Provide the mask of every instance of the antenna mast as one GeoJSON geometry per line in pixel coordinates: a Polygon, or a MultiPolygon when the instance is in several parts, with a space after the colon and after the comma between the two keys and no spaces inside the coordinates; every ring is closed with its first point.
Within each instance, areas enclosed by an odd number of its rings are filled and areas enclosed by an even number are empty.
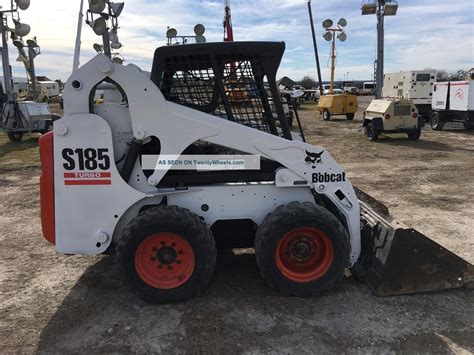
{"type": "Polygon", "coordinates": [[[227,42],[233,42],[234,40],[232,24],[231,17],[230,0],[226,0],[225,3],[225,15],[223,24],[224,26],[224,41],[227,42]]]}

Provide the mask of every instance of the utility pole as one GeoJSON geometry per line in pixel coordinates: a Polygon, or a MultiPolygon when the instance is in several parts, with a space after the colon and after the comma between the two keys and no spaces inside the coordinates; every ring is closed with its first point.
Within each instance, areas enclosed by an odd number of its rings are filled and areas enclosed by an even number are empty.
{"type": "Polygon", "coordinates": [[[385,4],[385,0],[379,0],[377,3],[377,49],[376,72],[376,99],[380,99],[382,96],[383,81],[384,69],[384,18],[383,14],[382,9],[385,4]]]}
{"type": "Polygon", "coordinates": [[[317,68],[318,79],[319,85],[320,94],[322,97],[323,93],[323,88],[321,72],[319,56],[317,45],[315,30],[314,25],[313,17],[312,13],[311,0],[308,0],[308,9],[312,34],[313,43],[317,68]]]}
{"type": "Polygon", "coordinates": [[[73,65],[73,72],[79,68],[80,62],[81,39],[82,30],[83,16],[83,4],[84,0],[81,0],[80,7],[80,9],[78,19],[77,31],[75,49],[73,65]]]}

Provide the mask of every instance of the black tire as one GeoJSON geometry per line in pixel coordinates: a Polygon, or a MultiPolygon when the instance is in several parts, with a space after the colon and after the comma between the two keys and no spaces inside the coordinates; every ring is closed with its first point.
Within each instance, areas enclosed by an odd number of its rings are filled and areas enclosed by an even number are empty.
{"type": "Polygon", "coordinates": [[[14,143],[20,142],[22,140],[23,136],[23,132],[7,132],[7,135],[10,141],[14,143]]]}
{"type": "Polygon", "coordinates": [[[371,141],[375,142],[378,140],[380,133],[380,132],[373,127],[372,123],[369,123],[366,127],[366,134],[370,142],[371,141]]]}
{"type": "Polygon", "coordinates": [[[419,128],[409,133],[407,133],[409,141],[410,140],[419,140],[419,139],[421,135],[421,129],[419,128]]]}
{"type": "Polygon", "coordinates": [[[346,116],[347,120],[353,120],[355,116],[355,114],[353,113],[347,113],[346,116]]]}
{"type": "Polygon", "coordinates": [[[324,109],[322,113],[323,120],[328,121],[329,121],[331,117],[331,113],[328,111],[330,110],[324,109]]]}
{"type": "Polygon", "coordinates": [[[47,128],[45,130],[41,131],[41,134],[45,134],[51,131],[53,131],[53,123],[51,122],[47,124],[47,128]]]}
{"type": "MultiPolygon", "coordinates": [[[[273,288],[279,291],[284,295],[302,297],[317,295],[323,291],[331,290],[342,280],[349,258],[350,247],[348,234],[337,218],[324,208],[309,202],[302,203],[294,202],[287,205],[280,206],[267,216],[257,230],[255,242],[256,261],[263,279],[273,288]],[[318,248],[314,248],[314,244],[308,243],[304,233],[299,230],[318,230],[326,236],[333,256],[326,269],[314,278],[301,275],[289,278],[285,272],[286,268],[281,266],[282,261],[286,254],[280,254],[281,246],[292,233],[296,233],[292,246],[293,257],[297,257],[294,250],[303,242],[307,244],[303,250],[310,255],[301,257],[311,258],[315,255],[327,255],[328,249],[320,248],[322,253],[318,254],[318,248]]],[[[321,267],[317,264],[309,266],[309,273],[316,271],[321,267]],[[316,269],[311,270],[312,266],[316,269]]],[[[304,265],[304,259],[299,259],[292,267],[304,265]]],[[[297,249],[298,253],[302,249],[297,249]]]]}
{"type": "Polygon", "coordinates": [[[433,111],[430,118],[430,125],[433,130],[440,131],[442,130],[445,122],[443,121],[441,116],[439,112],[435,111],[433,111]]]}
{"type": "Polygon", "coordinates": [[[130,222],[123,232],[116,249],[118,262],[126,279],[137,292],[146,300],[159,303],[177,302],[189,299],[204,289],[210,281],[214,271],[216,260],[216,250],[215,241],[209,228],[200,217],[188,210],[175,206],[157,206],[146,210],[130,222]],[[172,275],[160,276],[160,280],[156,281],[156,274],[168,270],[180,270],[185,265],[189,264],[192,259],[192,270],[183,271],[182,274],[176,275],[177,271],[169,271],[176,273],[172,275]],[[169,282],[170,277],[179,286],[169,285],[160,288],[145,281],[144,277],[160,283],[169,282]],[[154,238],[166,238],[162,236],[176,236],[180,238],[176,243],[162,241],[154,245],[154,238]],[[150,271],[139,273],[140,266],[143,262],[147,263],[146,267],[151,267],[150,271]],[[185,246],[184,251],[180,250],[180,243],[185,246]],[[154,264],[159,270],[155,271],[154,264]],[[151,254],[148,260],[148,252],[151,254]]]}
{"type": "Polygon", "coordinates": [[[465,122],[463,123],[466,130],[474,130],[474,124],[472,123],[465,122]]]}

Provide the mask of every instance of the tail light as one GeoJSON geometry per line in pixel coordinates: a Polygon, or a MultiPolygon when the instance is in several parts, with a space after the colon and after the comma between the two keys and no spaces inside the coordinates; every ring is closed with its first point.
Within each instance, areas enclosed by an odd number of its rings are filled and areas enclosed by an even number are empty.
{"type": "Polygon", "coordinates": [[[55,244],[55,216],[54,193],[54,174],[53,151],[53,132],[49,132],[40,137],[39,141],[40,151],[40,156],[42,168],[42,173],[40,179],[40,195],[41,217],[41,224],[44,238],[52,244],[55,244]]]}
{"type": "Polygon", "coordinates": [[[412,115],[413,118],[417,118],[418,116],[418,115],[415,111],[412,115]]]}
{"type": "Polygon", "coordinates": [[[392,117],[388,114],[386,114],[385,116],[385,120],[386,118],[387,120],[391,118],[392,117]]]}

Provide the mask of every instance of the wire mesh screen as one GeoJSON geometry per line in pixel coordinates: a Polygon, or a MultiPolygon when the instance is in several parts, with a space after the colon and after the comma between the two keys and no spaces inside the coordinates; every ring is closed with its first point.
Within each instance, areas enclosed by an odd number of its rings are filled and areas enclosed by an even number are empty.
{"type": "Polygon", "coordinates": [[[272,94],[268,88],[262,60],[256,54],[236,55],[229,54],[213,55],[202,54],[204,55],[183,55],[164,58],[164,66],[159,86],[167,100],[183,105],[232,121],[270,133],[277,134],[275,123],[275,115],[272,94]]]}

